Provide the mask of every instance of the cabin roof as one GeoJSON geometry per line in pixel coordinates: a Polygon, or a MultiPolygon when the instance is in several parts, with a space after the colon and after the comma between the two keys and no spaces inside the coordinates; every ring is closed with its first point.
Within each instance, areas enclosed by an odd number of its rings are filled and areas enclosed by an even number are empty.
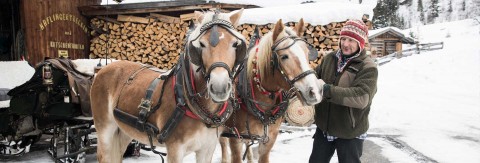
{"type": "Polygon", "coordinates": [[[81,14],[87,16],[109,15],[128,14],[138,14],[156,12],[184,12],[182,13],[191,12],[195,10],[207,10],[211,8],[221,8],[227,10],[234,10],[242,8],[255,8],[259,7],[254,5],[248,4],[237,4],[221,3],[209,2],[197,0],[178,0],[176,1],[165,1],[151,2],[139,3],[121,4],[101,5],[83,6],[79,8],[81,14]]]}
{"type": "Polygon", "coordinates": [[[413,38],[409,37],[404,35],[401,30],[395,27],[384,27],[386,28],[382,28],[374,30],[370,30],[369,33],[369,37],[368,35],[369,40],[371,40],[383,34],[388,33],[389,33],[399,38],[402,42],[403,43],[410,44],[414,44],[415,42],[413,38]]]}

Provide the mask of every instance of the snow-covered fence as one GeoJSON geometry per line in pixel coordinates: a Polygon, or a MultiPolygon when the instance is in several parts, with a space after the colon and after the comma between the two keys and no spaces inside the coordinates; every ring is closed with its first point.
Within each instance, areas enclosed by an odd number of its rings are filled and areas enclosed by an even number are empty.
{"type": "Polygon", "coordinates": [[[425,50],[424,51],[436,50],[443,49],[443,42],[436,42],[434,43],[427,43],[419,44],[420,48],[419,46],[419,51],[425,50]]]}
{"type": "Polygon", "coordinates": [[[419,54],[422,51],[427,51],[443,49],[443,42],[436,42],[432,43],[428,43],[416,44],[418,45],[414,48],[407,49],[389,54],[385,56],[376,58],[375,62],[379,65],[381,65],[385,64],[389,62],[395,58],[400,58],[410,56],[415,53],[415,54],[419,54]]]}

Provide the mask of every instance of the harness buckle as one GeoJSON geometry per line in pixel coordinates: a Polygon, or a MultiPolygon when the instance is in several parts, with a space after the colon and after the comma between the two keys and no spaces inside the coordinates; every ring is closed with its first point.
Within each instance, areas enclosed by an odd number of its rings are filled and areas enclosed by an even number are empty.
{"type": "Polygon", "coordinates": [[[216,117],[212,118],[212,120],[213,122],[218,124],[219,123],[221,122],[221,118],[217,117],[216,117]]]}
{"type": "Polygon", "coordinates": [[[149,112],[151,108],[151,100],[148,100],[144,98],[142,98],[142,99],[138,107],[138,108],[142,110],[144,109],[148,111],[149,112]]]}

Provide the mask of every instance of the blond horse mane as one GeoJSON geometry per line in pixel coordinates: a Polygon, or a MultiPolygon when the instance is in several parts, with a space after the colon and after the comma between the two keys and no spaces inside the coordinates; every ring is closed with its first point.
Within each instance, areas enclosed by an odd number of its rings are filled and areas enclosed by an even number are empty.
{"type": "MultiPolygon", "coordinates": [[[[247,75],[250,81],[252,79],[250,79],[253,75],[252,69],[254,68],[252,62],[256,55],[257,59],[256,60],[258,69],[260,76],[261,79],[265,79],[268,75],[272,73],[271,64],[270,59],[271,61],[272,52],[271,47],[273,46],[274,42],[272,38],[273,36],[273,32],[271,31],[269,32],[263,36],[258,45],[253,47],[249,52],[249,55],[247,65],[247,75]],[[256,52],[257,47],[258,48],[258,52],[256,52]]],[[[276,38],[281,38],[285,36],[286,34],[285,30],[288,30],[288,32],[293,33],[297,35],[293,30],[288,27],[284,27],[284,31],[280,32],[279,36],[276,38]]]]}

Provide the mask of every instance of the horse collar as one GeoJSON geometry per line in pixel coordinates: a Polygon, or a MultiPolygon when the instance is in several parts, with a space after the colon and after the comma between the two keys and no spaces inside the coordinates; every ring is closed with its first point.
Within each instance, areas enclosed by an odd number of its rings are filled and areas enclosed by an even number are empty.
{"type": "Polygon", "coordinates": [[[248,80],[247,74],[247,70],[240,72],[239,82],[237,85],[237,89],[241,99],[238,101],[241,101],[244,107],[243,108],[248,112],[254,116],[259,120],[260,120],[262,124],[266,125],[273,124],[279,118],[284,115],[288,105],[288,100],[284,100],[287,98],[286,94],[282,91],[278,91],[275,96],[280,98],[280,103],[272,105],[264,103],[260,101],[255,100],[254,85],[252,80],[248,80]],[[268,107],[272,107],[272,110],[266,111],[262,109],[257,105],[267,106],[268,107]]]}
{"type": "Polygon", "coordinates": [[[222,105],[220,105],[216,112],[212,113],[208,111],[206,107],[202,105],[200,99],[201,97],[206,98],[201,93],[197,93],[194,82],[193,71],[188,64],[190,63],[185,59],[181,64],[183,64],[182,69],[183,69],[182,73],[177,73],[175,82],[173,83],[173,87],[177,101],[177,105],[183,105],[182,109],[186,111],[186,115],[192,118],[201,120],[209,127],[217,127],[221,125],[226,121],[233,111],[233,107],[228,107],[229,103],[230,102],[226,102],[222,105]],[[188,92],[186,97],[183,91],[185,88],[188,92]],[[187,102],[194,105],[189,106],[187,102]],[[183,103],[180,102],[183,101],[183,103]]]}

